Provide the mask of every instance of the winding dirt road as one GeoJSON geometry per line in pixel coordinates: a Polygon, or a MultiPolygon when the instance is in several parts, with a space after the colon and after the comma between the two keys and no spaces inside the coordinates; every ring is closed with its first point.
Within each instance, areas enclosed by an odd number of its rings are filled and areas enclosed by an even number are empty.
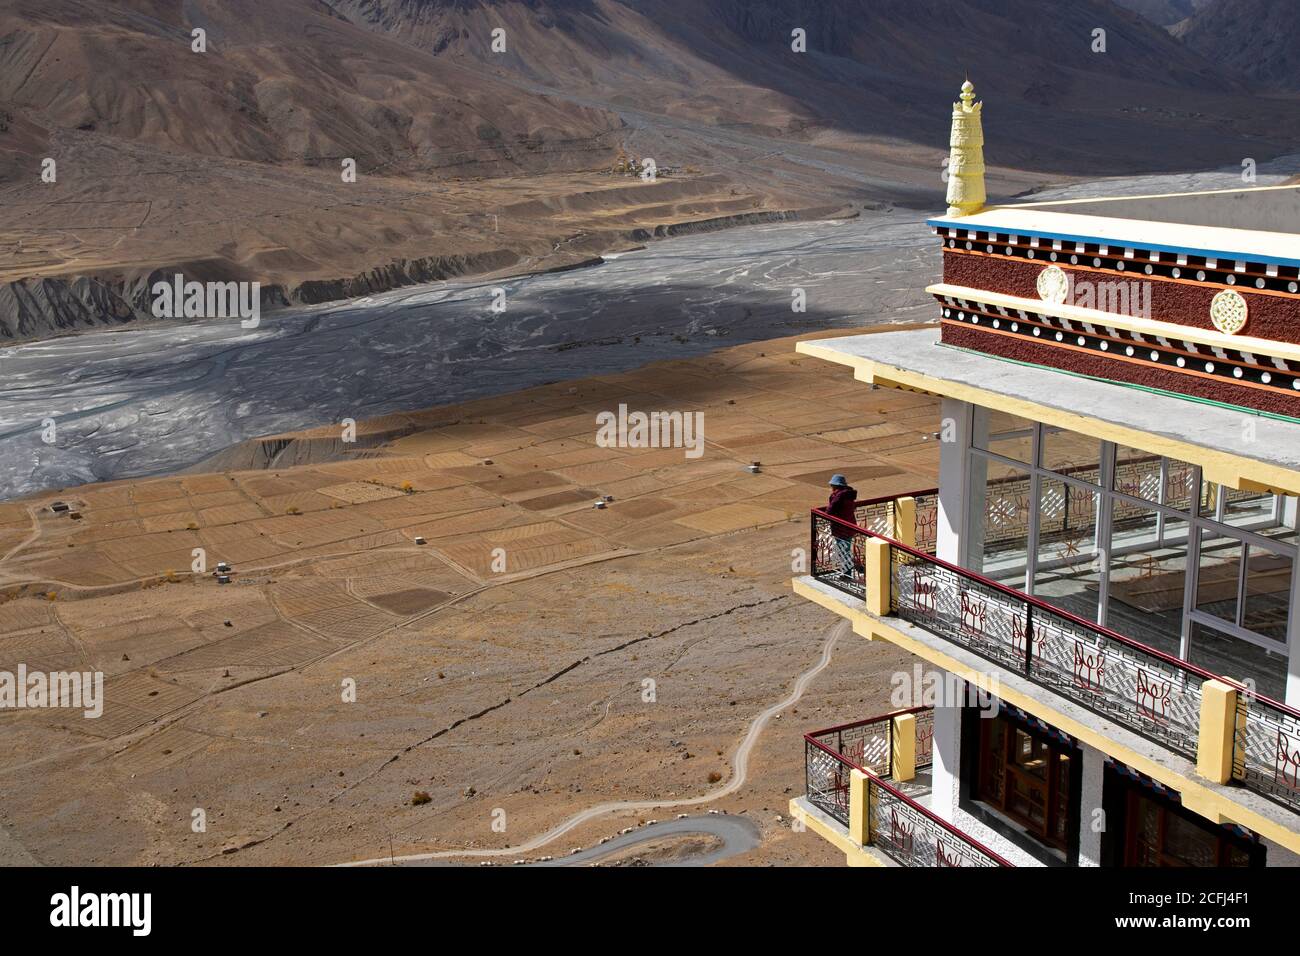
{"type": "MultiPolygon", "coordinates": [[[[763,730],[774,715],[790,707],[799,701],[812,681],[830,664],[835,646],[848,630],[848,622],[841,621],[828,630],[818,662],[798,677],[791,691],[786,697],[762,711],[754,720],[736,750],[732,761],[734,770],[730,780],[715,790],[697,797],[666,801],[617,801],[598,804],[574,815],[552,828],[522,843],[507,847],[472,850],[450,850],[366,859],[337,865],[346,867],[416,863],[461,858],[487,859],[518,856],[536,851],[583,824],[606,815],[623,811],[661,810],[698,806],[718,800],[739,790],[747,781],[750,755],[763,730]]],[[[645,840],[661,837],[662,833],[651,832],[644,835],[645,840]]],[[[643,840],[637,839],[624,845],[632,845],[643,840]]],[[[728,834],[716,833],[725,840],[728,834]]]]}

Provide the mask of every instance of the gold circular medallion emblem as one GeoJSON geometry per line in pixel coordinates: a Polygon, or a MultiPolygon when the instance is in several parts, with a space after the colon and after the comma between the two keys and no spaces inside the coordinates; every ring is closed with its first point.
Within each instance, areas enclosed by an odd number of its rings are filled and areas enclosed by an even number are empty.
{"type": "Polygon", "coordinates": [[[1235,334],[1245,327],[1248,317],[1248,307],[1244,297],[1234,290],[1223,290],[1213,297],[1210,308],[1210,317],[1215,328],[1226,335],[1235,334]]]}
{"type": "Polygon", "coordinates": [[[1065,302],[1069,293],[1069,278],[1063,269],[1055,265],[1050,265],[1043,269],[1037,278],[1036,283],[1037,292],[1042,300],[1054,304],[1060,304],[1065,302]]]}

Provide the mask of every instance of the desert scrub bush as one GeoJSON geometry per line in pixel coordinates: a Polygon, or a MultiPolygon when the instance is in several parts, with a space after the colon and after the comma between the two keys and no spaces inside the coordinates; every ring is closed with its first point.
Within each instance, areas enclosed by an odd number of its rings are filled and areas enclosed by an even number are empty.
{"type": "Polygon", "coordinates": [[[431,802],[431,797],[426,791],[415,791],[410,800],[411,805],[416,806],[427,804],[431,802]]]}
{"type": "Polygon", "coordinates": [[[722,774],[718,771],[715,770],[710,772],[707,777],[708,782],[712,784],[720,782],[722,778],[722,774]]]}

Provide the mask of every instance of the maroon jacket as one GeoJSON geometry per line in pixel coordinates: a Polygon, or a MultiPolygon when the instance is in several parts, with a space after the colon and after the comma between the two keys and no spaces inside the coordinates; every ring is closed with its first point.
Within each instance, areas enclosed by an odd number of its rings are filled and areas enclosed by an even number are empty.
{"type": "MultiPolygon", "coordinates": [[[[830,515],[852,524],[856,524],[855,504],[856,500],[856,491],[853,487],[834,488],[831,494],[826,510],[830,515]]],[[[831,530],[834,537],[844,539],[853,537],[853,532],[839,524],[831,523],[831,530]]]]}

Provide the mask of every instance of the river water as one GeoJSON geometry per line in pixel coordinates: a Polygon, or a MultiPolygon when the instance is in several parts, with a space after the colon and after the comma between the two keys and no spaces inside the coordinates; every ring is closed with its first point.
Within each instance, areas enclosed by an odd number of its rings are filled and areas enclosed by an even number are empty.
{"type": "MultiPolygon", "coordinates": [[[[443,282],[332,305],[278,311],[250,332],[233,319],[85,334],[0,350],[0,499],[88,482],[171,472],[250,437],[450,403],[554,381],[627,370],[657,359],[691,357],[723,346],[816,330],[921,320],[935,313],[923,287],[939,275],[939,245],[915,210],[892,210],[843,221],[771,224],[658,241],[590,268],[504,280],[443,282]],[[497,288],[505,289],[504,312],[492,311],[497,288]],[[794,310],[796,290],[804,290],[805,311],[794,310]]],[[[1240,187],[1239,170],[1083,183],[1039,194],[1038,199],[1240,187]]],[[[1286,157],[1261,168],[1258,185],[1280,182],[1300,169],[1300,157],[1286,157]]]]}

